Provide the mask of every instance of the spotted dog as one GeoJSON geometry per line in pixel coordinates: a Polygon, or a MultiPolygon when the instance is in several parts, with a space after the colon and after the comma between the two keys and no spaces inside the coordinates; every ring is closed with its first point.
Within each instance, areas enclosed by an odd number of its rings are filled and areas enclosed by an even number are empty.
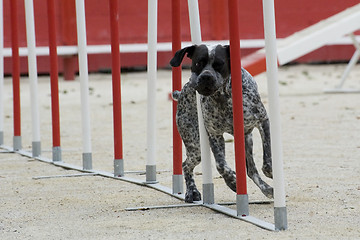
{"type": "MultiPolygon", "coordinates": [[[[236,191],[236,174],[228,165],[225,159],[225,144],[223,136],[225,132],[233,135],[233,122],[232,99],[229,46],[225,46],[219,45],[211,47],[204,45],[193,45],[177,51],[170,62],[171,66],[176,67],[180,65],[185,55],[192,60],[191,71],[191,77],[181,90],[173,92],[173,98],[178,101],[176,117],[176,121],[178,130],[186,148],[186,159],[182,164],[186,185],[185,202],[201,201],[201,195],[196,186],[193,176],[193,169],[200,163],[201,159],[196,101],[196,90],[200,95],[201,108],[203,115],[205,128],[209,137],[210,146],[216,161],[216,168],[232,191],[236,191]]],[[[257,89],[257,85],[253,78],[246,70],[242,68],[243,104],[246,162],[247,174],[267,197],[273,198],[273,188],[261,179],[254,162],[252,149],[253,145],[252,132],[254,128],[258,128],[262,138],[263,154],[263,165],[262,170],[266,177],[272,178],[272,165],[270,139],[269,120],[257,89]]]]}

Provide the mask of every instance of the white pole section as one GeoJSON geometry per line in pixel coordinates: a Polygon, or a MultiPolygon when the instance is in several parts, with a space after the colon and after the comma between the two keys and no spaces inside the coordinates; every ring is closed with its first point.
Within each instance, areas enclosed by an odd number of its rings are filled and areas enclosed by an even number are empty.
{"type": "Polygon", "coordinates": [[[39,107],[38,100],[38,86],[37,67],[36,50],[35,34],[34,17],[33,0],[24,0],[25,4],[26,26],[27,41],[28,55],[28,65],[30,85],[31,108],[32,126],[32,130],[33,134],[32,139],[32,150],[33,156],[38,156],[41,154],[40,135],[39,107]]]}
{"type": "Polygon", "coordinates": [[[83,169],[92,169],[91,148],[91,138],[89,106],[89,94],[88,73],[87,50],[86,29],[84,0],[76,0],[76,13],[77,29],[78,49],[79,71],[80,82],[81,94],[81,109],[82,125],[83,159],[83,169]]]}
{"type": "Polygon", "coordinates": [[[281,128],[281,123],[279,102],[278,72],[276,38],[274,5],[274,0],[263,0],[264,29],[265,33],[265,44],[266,56],[267,78],[268,84],[269,106],[270,124],[271,138],[271,144],[273,164],[274,195],[275,227],[278,230],[283,230],[287,229],[286,207],[285,198],[285,188],[283,170],[283,156],[282,151],[281,128]]]}
{"type": "MultiPolygon", "coordinates": [[[[197,107],[198,118],[200,138],[201,154],[202,165],[203,183],[204,188],[203,193],[203,199],[204,203],[210,204],[214,203],[213,182],[212,175],[211,161],[210,148],[208,136],[205,128],[204,123],[200,102],[200,96],[196,91],[197,107]]],[[[201,44],[202,40],[201,35],[200,18],[199,11],[198,0],[188,0],[188,5],[190,22],[191,34],[192,43],[197,45],[201,44]]]]}
{"type": "Polygon", "coordinates": [[[157,10],[158,0],[148,0],[148,43],[147,66],[147,72],[148,76],[147,89],[148,98],[147,107],[147,152],[146,175],[146,181],[149,183],[156,181],[156,90],[157,68],[157,10]]]}
{"type": "Polygon", "coordinates": [[[3,28],[3,4],[3,0],[0,0],[0,144],[1,146],[4,142],[4,131],[4,110],[3,99],[4,93],[3,95],[4,73],[4,47],[3,42],[4,38],[3,33],[4,35],[3,28]]]}

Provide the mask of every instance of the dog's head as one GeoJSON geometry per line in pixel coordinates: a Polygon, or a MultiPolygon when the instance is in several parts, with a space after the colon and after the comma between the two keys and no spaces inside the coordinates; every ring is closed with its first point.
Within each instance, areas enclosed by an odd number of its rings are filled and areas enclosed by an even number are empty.
{"type": "Polygon", "coordinates": [[[190,78],[190,85],[202,95],[207,96],[211,95],[216,92],[219,88],[223,86],[230,75],[230,60],[229,45],[225,46],[219,45],[212,47],[204,45],[195,45],[186,47],[176,52],[174,57],[170,62],[171,66],[175,67],[179,67],[185,55],[192,60],[192,64],[191,69],[192,74],[190,78]]]}

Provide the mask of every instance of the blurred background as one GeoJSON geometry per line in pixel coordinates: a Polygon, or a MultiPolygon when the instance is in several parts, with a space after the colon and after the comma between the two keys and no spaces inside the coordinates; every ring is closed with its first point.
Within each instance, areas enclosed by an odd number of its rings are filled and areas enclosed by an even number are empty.
{"type": "MultiPolygon", "coordinates": [[[[284,38],[294,33],[359,3],[359,0],[348,0],[344,1],[334,0],[305,0],[299,1],[275,0],[277,38],[284,38]]],[[[121,64],[123,69],[146,69],[147,17],[147,0],[119,0],[120,28],[120,43],[131,48],[121,52],[121,64]],[[141,44],[135,45],[131,49],[132,44],[141,44]]],[[[240,0],[240,21],[243,57],[263,47],[264,32],[263,27],[262,1],[240,0]]],[[[227,0],[199,0],[202,36],[203,41],[222,40],[228,40],[228,30],[227,0]]],[[[110,45],[110,28],[108,12],[108,1],[86,0],[85,5],[86,15],[87,41],[88,45],[110,45]]],[[[56,0],[57,36],[57,46],[77,46],[75,0],[56,0]]],[[[295,60],[295,62],[308,63],[348,62],[354,52],[354,47],[350,40],[344,38],[344,41],[331,42],[326,46],[295,60]]],[[[46,0],[34,0],[36,43],[37,47],[48,46],[48,30],[46,6],[46,0]]],[[[158,43],[171,43],[171,0],[158,0],[158,43]]],[[[4,68],[6,76],[11,74],[11,29],[9,1],[4,1],[4,41],[5,53],[4,68]]],[[[105,72],[110,71],[111,62],[110,53],[100,49],[89,55],[89,72],[105,72]]],[[[65,54],[59,51],[59,70],[67,80],[72,80],[78,71],[77,54],[65,54]]],[[[24,0],[15,0],[18,5],[19,33],[20,47],[26,47],[24,0]]],[[[181,4],[182,32],[182,41],[191,41],[187,1],[183,0],[181,4]]],[[[167,45],[168,47],[158,53],[158,68],[170,67],[168,63],[171,56],[171,45],[167,45]]],[[[38,73],[43,74],[48,74],[50,66],[48,55],[41,53],[38,57],[38,73]]],[[[22,55],[20,50],[21,59],[20,68],[22,74],[26,74],[28,70],[26,56],[22,55]]]]}

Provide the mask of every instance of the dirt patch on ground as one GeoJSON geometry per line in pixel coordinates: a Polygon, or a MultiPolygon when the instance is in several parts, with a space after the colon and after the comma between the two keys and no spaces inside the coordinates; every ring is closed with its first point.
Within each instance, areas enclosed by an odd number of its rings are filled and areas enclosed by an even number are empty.
{"type": "MultiPolygon", "coordinates": [[[[0,207],[0,239],[191,239],[265,239],[269,238],[284,239],[360,239],[360,183],[359,179],[360,139],[360,94],[324,94],[323,89],[336,86],[346,65],[300,65],[281,68],[279,72],[284,160],[289,230],[282,232],[270,232],[239,220],[228,217],[203,207],[178,208],[130,212],[123,210],[128,207],[177,204],[182,202],[158,191],[125,182],[97,176],[37,179],[33,177],[75,174],[79,172],[64,169],[11,153],[0,153],[0,186],[1,190],[0,207]]],[[[146,73],[129,73],[122,76],[124,147],[125,171],[145,170],[146,157],[146,73]]],[[[92,128],[93,164],[94,169],[113,172],[112,102],[111,91],[111,75],[93,73],[90,78],[91,124],[92,128]]],[[[65,162],[81,166],[82,160],[80,97],[79,81],[67,82],[60,80],[61,129],[63,156],[65,162]]],[[[168,95],[171,90],[171,71],[159,71],[157,87],[157,168],[160,172],[157,177],[161,184],[170,187],[172,175],[171,106],[168,95]]],[[[51,157],[51,137],[50,86],[48,77],[39,77],[39,84],[42,148],[44,157],[51,157]]],[[[31,124],[29,87],[27,78],[21,78],[23,148],[29,150],[31,145],[31,124]]],[[[3,97],[5,104],[5,145],[12,145],[12,101],[11,78],[5,80],[5,93],[3,97]]],[[[214,169],[215,197],[217,202],[231,202],[235,200],[235,194],[229,190],[214,169]]],[[[250,205],[250,215],[273,223],[273,205],[250,205]]],[[[351,74],[346,87],[360,89],[360,70],[358,65],[351,74]]],[[[248,178],[249,200],[267,200],[248,178]]],[[[264,103],[267,103],[266,75],[256,77],[264,103]]],[[[254,142],[256,163],[260,167],[262,154],[259,137],[256,132],[254,142]]],[[[233,147],[230,140],[227,144],[227,160],[233,166],[233,147]]],[[[144,175],[131,173],[134,178],[145,179],[144,175]]],[[[196,180],[201,188],[201,174],[196,174],[196,180]]],[[[183,74],[184,83],[190,74],[186,69],[183,74]]],[[[201,172],[200,166],[195,171],[201,172]]]]}

